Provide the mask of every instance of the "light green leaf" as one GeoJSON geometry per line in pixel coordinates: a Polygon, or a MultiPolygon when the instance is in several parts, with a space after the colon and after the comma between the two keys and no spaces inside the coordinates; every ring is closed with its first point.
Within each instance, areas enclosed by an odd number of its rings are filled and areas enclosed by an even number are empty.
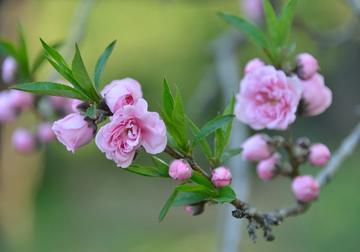
{"type": "Polygon", "coordinates": [[[40,95],[61,96],[71,98],[82,100],[86,100],[86,97],[83,97],[82,94],[72,87],[67,86],[62,84],[49,82],[34,82],[30,83],[27,83],[14,85],[10,88],[14,89],[28,92],[40,95]]]}
{"type": "Polygon", "coordinates": [[[97,111],[96,106],[95,104],[87,108],[86,113],[87,116],[92,119],[96,119],[97,117],[97,111]]]}
{"type": "Polygon", "coordinates": [[[10,56],[18,60],[17,50],[13,44],[11,42],[4,40],[1,39],[0,42],[0,54],[2,54],[6,56],[10,56]]]}
{"type": "Polygon", "coordinates": [[[108,59],[111,54],[116,43],[116,40],[115,40],[109,44],[99,58],[96,64],[94,74],[94,82],[96,89],[98,89],[100,85],[100,78],[103,71],[105,65],[108,59]]]}
{"type": "Polygon", "coordinates": [[[81,55],[80,51],[77,45],[75,47],[75,54],[72,63],[72,72],[75,79],[79,84],[86,92],[87,95],[92,98],[95,102],[99,102],[101,98],[97,92],[92,81],[91,80],[89,76],[83,61],[81,55]]]}
{"type": "Polygon", "coordinates": [[[192,143],[194,147],[199,141],[200,141],[215,131],[219,128],[220,128],[233,119],[234,115],[220,115],[222,116],[217,116],[217,117],[209,121],[201,128],[199,132],[195,137],[192,143]]]}
{"type": "Polygon", "coordinates": [[[163,84],[163,103],[164,111],[169,118],[170,116],[171,118],[174,107],[174,99],[167,81],[168,80],[164,79],[163,84]]]}
{"type": "Polygon", "coordinates": [[[169,169],[169,167],[167,163],[161,159],[155,156],[151,156],[152,160],[156,167],[159,174],[161,174],[162,177],[169,177],[168,171],[169,169]]]}
{"type": "Polygon", "coordinates": [[[223,163],[230,159],[231,158],[235,156],[240,154],[242,150],[242,148],[238,148],[234,149],[231,149],[224,152],[221,157],[221,163],[223,163]]]}
{"type": "Polygon", "coordinates": [[[23,78],[29,79],[30,77],[30,69],[28,57],[27,47],[24,33],[21,27],[19,27],[18,30],[19,41],[18,56],[18,63],[20,64],[23,76],[23,78]]]}
{"type": "Polygon", "coordinates": [[[281,41],[281,45],[284,46],[288,43],[289,35],[290,37],[291,28],[297,3],[297,0],[289,0],[286,4],[282,10],[279,20],[279,25],[278,29],[279,35],[279,40],[281,41]]]}
{"type": "Polygon", "coordinates": [[[208,188],[209,189],[215,189],[214,185],[212,183],[209,179],[204,177],[202,174],[197,171],[195,171],[193,170],[192,176],[190,180],[195,183],[199,185],[202,185],[208,188]]]}
{"type": "Polygon", "coordinates": [[[278,34],[277,36],[278,31],[277,26],[277,18],[274,9],[269,0],[264,0],[263,2],[265,18],[268,31],[272,41],[277,39],[278,34]]]}
{"type": "Polygon", "coordinates": [[[176,190],[183,192],[200,192],[209,193],[209,195],[214,194],[212,191],[210,191],[208,187],[201,185],[184,184],[176,187],[176,190]]]}
{"type": "Polygon", "coordinates": [[[124,170],[129,172],[144,176],[153,177],[161,177],[161,173],[160,175],[158,171],[155,167],[146,167],[141,165],[135,164],[133,164],[127,168],[124,168],[124,170]]]}
{"type": "Polygon", "coordinates": [[[170,196],[161,210],[159,216],[159,221],[162,221],[165,217],[167,214],[169,210],[172,206],[178,194],[178,192],[179,191],[175,190],[174,191],[170,196]]]}
{"type": "MultiPolygon", "coordinates": [[[[200,146],[203,152],[207,158],[209,160],[210,160],[212,156],[212,152],[210,147],[206,139],[202,139],[204,140],[199,141],[200,146]]],[[[194,135],[197,135],[200,131],[200,130],[192,120],[187,116],[186,115],[186,119],[194,135]]]]}

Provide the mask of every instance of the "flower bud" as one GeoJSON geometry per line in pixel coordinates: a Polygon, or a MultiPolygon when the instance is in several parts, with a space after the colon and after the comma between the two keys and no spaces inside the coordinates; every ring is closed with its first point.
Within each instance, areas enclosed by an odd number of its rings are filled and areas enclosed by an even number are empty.
{"type": "Polygon", "coordinates": [[[78,106],[84,102],[81,100],[76,99],[72,99],[71,104],[73,113],[74,112],[78,112],[79,110],[78,106]]]}
{"type": "Polygon", "coordinates": [[[3,81],[7,84],[11,84],[16,81],[15,80],[17,68],[17,64],[16,60],[12,57],[8,57],[3,61],[2,68],[2,77],[3,81]]]}
{"type": "Polygon", "coordinates": [[[23,109],[30,108],[33,104],[34,100],[34,96],[30,93],[25,92],[16,90],[10,90],[9,93],[11,101],[12,106],[16,109],[23,109]]]}
{"type": "Polygon", "coordinates": [[[246,74],[253,71],[258,68],[266,65],[265,64],[262,60],[261,60],[257,58],[250,60],[246,65],[244,70],[246,74]]]}
{"type": "Polygon", "coordinates": [[[56,137],[52,129],[52,124],[48,122],[44,122],[39,125],[37,131],[37,136],[40,141],[40,142],[44,143],[48,143],[55,139],[56,137]]]}
{"type": "Polygon", "coordinates": [[[263,15],[263,4],[262,0],[243,0],[242,2],[241,0],[242,8],[243,10],[245,15],[252,21],[257,23],[258,22],[259,22],[263,15]]]}
{"type": "Polygon", "coordinates": [[[26,153],[27,154],[32,152],[36,147],[36,142],[34,137],[32,133],[27,129],[21,128],[19,128],[15,130],[12,136],[12,144],[15,149],[16,150],[22,153],[26,153]]]}
{"type": "Polygon", "coordinates": [[[307,53],[302,53],[297,56],[297,71],[298,75],[301,79],[306,80],[310,78],[317,72],[319,67],[318,62],[311,54],[307,53]]]}
{"type": "Polygon", "coordinates": [[[278,153],[274,153],[270,158],[260,161],[257,166],[257,173],[260,179],[264,180],[265,181],[271,180],[276,174],[276,166],[278,163],[280,159],[280,155],[278,153]]]}
{"type": "Polygon", "coordinates": [[[15,109],[12,105],[11,98],[9,91],[2,91],[4,92],[0,92],[0,123],[4,123],[11,122],[15,120],[17,115],[17,111],[15,109]]]}
{"type": "Polygon", "coordinates": [[[177,180],[184,180],[189,179],[192,175],[192,169],[188,163],[188,162],[182,159],[178,159],[173,161],[172,161],[169,167],[169,176],[174,179],[177,180]]]}
{"type": "Polygon", "coordinates": [[[331,155],[330,151],[326,145],[320,143],[316,143],[316,144],[311,145],[309,152],[308,161],[309,159],[310,164],[311,164],[315,166],[322,166],[326,165],[329,160],[331,156],[331,155]]]}
{"type": "Polygon", "coordinates": [[[184,208],[186,212],[190,215],[195,216],[199,215],[204,212],[205,204],[204,202],[201,202],[199,203],[185,206],[184,208]]]}
{"type": "Polygon", "coordinates": [[[299,176],[294,179],[292,183],[292,190],[297,200],[301,202],[308,202],[312,201],[318,197],[320,191],[320,187],[318,183],[312,176],[306,175],[304,176],[299,176]]]}
{"type": "Polygon", "coordinates": [[[78,148],[89,143],[94,137],[96,130],[96,126],[94,122],[85,120],[84,116],[78,113],[73,113],[68,115],[64,118],[54,122],[52,129],[56,136],[59,141],[66,146],[67,150],[74,153],[78,148]]]}
{"type": "Polygon", "coordinates": [[[323,76],[319,74],[315,74],[312,78],[301,82],[301,86],[303,91],[302,94],[302,99],[305,106],[301,109],[305,115],[311,116],[315,116],[320,114],[326,110],[330,106],[332,102],[332,93],[330,89],[325,85],[323,76]]]}
{"type": "Polygon", "coordinates": [[[232,178],[232,177],[231,173],[229,169],[225,167],[218,167],[212,171],[212,175],[211,180],[214,185],[219,188],[222,187],[224,187],[231,184],[232,178]]]}
{"type": "Polygon", "coordinates": [[[242,157],[244,160],[251,161],[258,161],[269,158],[273,152],[273,149],[269,144],[267,140],[267,136],[262,134],[255,134],[246,140],[242,145],[243,150],[242,153],[242,157]]]}

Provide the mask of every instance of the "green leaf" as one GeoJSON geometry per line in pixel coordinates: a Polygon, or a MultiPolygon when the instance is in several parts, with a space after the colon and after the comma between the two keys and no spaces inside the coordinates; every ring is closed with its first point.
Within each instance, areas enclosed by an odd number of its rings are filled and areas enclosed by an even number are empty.
{"type": "Polygon", "coordinates": [[[215,131],[219,128],[223,126],[227,123],[233,119],[234,115],[220,115],[222,116],[217,116],[217,117],[209,121],[201,128],[199,132],[195,137],[192,143],[194,147],[197,143],[215,131]]]}
{"type": "Polygon", "coordinates": [[[133,164],[127,168],[123,169],[126,171],[134,173],[139,175],[151,177],[161,177],[161,175],[155,167],[146,167],[141,165],[135,164],[133,164]]]}
{"type": "Polygon", "coordinates": [[[0,42],[0,54],[3,54],[7,56],[10,56],[18,60],[18,58],[17,51],[15,47],[11,42],[4,40],[1,39],[0,42]]]}
{"type": "Polygon", "coordinates": [[[27,47],[24,33],[21,27],[19,27],[18,30],[19,41],[18,56],[18,61],[22,70],[23,78],[28,79],[30,79],[30,69],[28,57],[27,47]]]}
{"type": "Polygon", "coordinates": [[[238,148],[234,149],[231,149],[224,152],[221,157],[221,163],[223,163],[230,159],[231,158],[235,156],[240,154],[242,150],[242,148],[238,148]]]}
{"type": "Polygon", "coordinates": [[[159,221],[162,221],[165,217],[167,214],[169,210],[173,204],[178,194],[178,192],[179,191],[175,190],[174,191],[170,196],[161,210],[159,216],[159,221]]]}
{"type": "Polygon", "coordinates": [[[211,191],[210,191],[208,187],[201,185],[184,184],[176,187],[176,190],[183,192],[200,192],[209,193],[209,195],[211,195],[215,193],[211,191]]]}
{"type": "MultiPolygon", "coordinates": [[[[203,152],[207,158],[209,160],[210,160],[212,156],[212,152],[210,147],[206,139],[202,139],[204,140],[199,141],[200,146],[203,152]]],[[[186,115],[186,119],[194,135],[197,135],[200,131],[200,130],[192,120],[187,116],[186,115]]]]}
{"type": "Polygon", "coordinates": [[[220,203],[222,203],[231,202],[236,199],[236,195],[232,188],[230,186],[226,186],[219,189],[219,196],[213,199],[217,202],[220,203]]]}
{"type": "Polygon", "coordinates": [[[282,45],[284,46],[287,44],[290,34],[295,11],[297,3],[297,0],[289,0],[286,4],[282,10],[279,20],[279,23],[278,30],[280,38],[278,39],[280,40],[282,45]]]}
{"type": "Polygon", "coordinates": [[[190,180],[195,183],[199,185],[202,185],[208,188],[208,189],[212,189],[216,188],[214,186],[209,179],[205,178],[201,173],[193,170],[192,176],[190,180]]]}
{"type": "Polygon", "coordinates": [[[92,119],[96,119],[97,117],[97,109],[95,104],[87,108],[86,113],[87,116],[92,119]]]}
{"type": "MultiPolygon", "coordinates": [[[[36,57],[33,64],[31,73],[34,74],[39,69],[46,59],[45,52],[46,54],[45,50],[41,50],[36,57]]],[[[55,49],[56,49],[62,46],[63,43],[61,42],[57,42],[51,45],[51,47],[55,49]]]]}
{"type": "Polygon", "coordinates": [[[280,41],[279,40],[278,21],[276,16],[275,11],[269,0],[264,0],[263,3],[264,7],[264,11],[267,28],[269,34],[271,39],[270,40],[271,44],[276,44],[274,45],[279,46],[280,41]]]}
{"type": "Polygon", "coordinates": [[[266,49],[269,47],[267,39],[264,33],[253,24],[246,20],[240,17],[235,16],[230,14],[223,13],[219,13],[219,16],[227,22],[227,23],[240,30],[247,34],[248,37],[253,40],[256,44],[262,48],[266,49]]]}
{"type": "Polygon", "coordinates": [[[164,111],[169,118],[170,116],[171,118],[174,107],[174,99],[170,89],[168,83],[166,79],[164,79],[163,84],[163,103],[164,111]]]}
{"type": "Polygon", "coordinates": [[[177,130],[179,134],[179,138],[174,140],[177,140],[177,143],[182,150],[187,151],[188,147],[187,138],[188,140],[185,118],[184,108],[182,100],[180,94],[179,90],[178,90],[175,97],[174,104],[174,108],[172,114],[172,123],[174,127],[176,127],[177,130]]]}
{"type": "Polygon", "coordinates": [[[173,204],[174,207],[182,206],[194,204],[210,199],[209,195],[207,193],[197,192],[179,192],[173,204]]]}
{"type": "Polygon", "coordinates": [[[86,68],[82,59],[80,51],[77,45],[75,47],[75,54],[72,63],[72,72],[75,79],[86,92],[86,94],[96,102],[99,102],[101,98],[100,97],[95,88],[93,83],[90,78],[87,72],[86,68]]]}
{"type": "Polygon", "coordinates": [[[49,45],[43,40],[40,38],[42,45],[48,56],[47,58],[50,58],[59,65],[70,70],[70,68],[63,57],[62,56],[56,49],[49,45]]]}
{"type": "Polygon", "coordinates": [[[100,85],[100,78],[103,71],[105,65],[108,59],[111,54],[116,43],[116,40],[115,40],[109,44],[103,52],[97,61],[95,68],[94,75],[94,82],[96,89],[98,89],[100,85]]]}
{"type": "Polygon", "coordinates": [[[84,100],[86,100],[86,97],[82,96],[82,94],[72,87],[67,86],[62,84],[50,82],[30,82],[32,83],[28,83],[13,85],[10,89],[14,89],[28,92],[40,95],[60,96],[77,99],[84,100]]]}
{"type": "Polygon", "coordinates": [[[152,160],[156,167],[159,174],[161,174],[162,177],[169,177],[168,171],[169,169],[169,167],[167,163],[161,159],[155,156],[151,156],[152,160]]]}

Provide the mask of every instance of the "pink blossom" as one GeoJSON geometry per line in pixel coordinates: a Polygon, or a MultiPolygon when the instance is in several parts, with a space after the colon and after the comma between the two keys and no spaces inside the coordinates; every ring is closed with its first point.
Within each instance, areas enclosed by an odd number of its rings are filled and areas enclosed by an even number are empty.
{"type": "Polygon", "coordinates": [[[260,67],[266,66],[265,65],[265,63],[261,60],[257,58],[251,60],[246,64],[245,69],[245,74],[247,74],[251,72],[260,67]]]}
{"type": "Polygon", "coordinates": [[[2,78],[4,82],[8,84],[11,84],[16,81],[15,80],[17,68],[17,64],[16,60],[12,57],[8,57],[3,61],[2,68],[2,78]]]}
{"type": "Polygon", "coordinates": [[[169,167],[169,176],[174,179],[177,180],[184,180],[189,179],[192,175],[192,169],[188,163],[188,162],[182,159],[178,159],[173,161],[172,161],[169,167]]]}
{"type": "Polygon", "coordinates": [[[297,69],[298,75],[300,78],[305,80],[311,78],[317,72],[319,67],[318,62],[311,54],[307,53],[302,53],[297,56],[297,69]]]}
{"type": "Polygon", "coordinates": [[[115,113],[108,124],[104,125],[99,131],[96,137],[96,143],[99,149],[106,154],[107,159],[114,160],[118,167],[126,168],[131,164],[137,149],[142,146],[144,147],[145,151],[151,154],[157,154],[161,152],[165,149],[167,141],[166,128],[164,123],[156,112],[147,112],[148,107],[147,102],[143,99],[139,99],[134,105],[126,105],[115,113]]]}
{"type": "Polygon", "coordinates": [[[272,154],[273,153],[273,149],[269,144],[267,140],[268,136],[261,134],[255,134],[246,140],[242,145],[243,150],[242,153],[242,157],[244,160],[251,161],[258,161],[269,158],[272,154]]]}
{"type": "Polygon", "coordinates": [[[16,119],[17,113],[16,109],[12,106],[10,91],[4,91],[0,92],[0,123],[5,123],[14,121],[16,119]]]}
{"type": "Polygon", "coordinates": [[[263,15],[263,5],[262,0],[242,0],[242,8],[246,16],[251,20],[255,22],[259,22],[263,15]]]}
{"type": "Polygon", "coordinates": [[[56,136],[59,141],[66,146],[67,150],[73,152],[80,147],[89,143],[93,139],[96,129],[96,125],[90,121],[86,121],[84,116],[78,113],[73,113],[66,116],[66,117],[54,122],[52,129],[56,136]]]}
{"type": "Polygon", "coordinates": [[[318,183],[312,176],[306,175],[304,176],[299,176],[294,179],[292,183],[292,190],[297,200],[301,202],[308,202],[312,201],[318,197],[320,191],[320,187],[318,183]]]}
{"type": "Polygon", "coordinates": [[[52,129],[52,124],[48,122],[44,122],[39,125],[37,131],[37,136],[40,141],[40,142],[44,143],[48,143],[55,139],[56,137],[52,129]]]}
{"type": "Polygon", "coordinates": [[[24,128],[19,128],[15,130],[12,136],[12,144],[14,148],[18,151],[22,153],[26,153],[27,154],[33,152],[36,147],[36,142],[34,137],[32,133],[28,130],[24,128]]]}
{"type": "Polygon", "coordinates": [[[323,76],[319,74],[315,74],[311,79],[301,81],[301,85],[303,90],[302,97],[305,103],[304,114],[310,116],[315,116],[320,114],[326,110],[330,106],[332,102],[332,93],[330,89],[325,85],[323,76]]]}
{"type": "Polygon", "coordinates": [[[101,93],[105,100],[111,112],[115,113],[119,109],[127,105],[131,105],[137,102],[138,99],[142,98],[142,93],[140,84],[135,80],[131,78],[127,78],[119,80],[115,80],[106,86],[104,88],[101,93]]]}
{"type": "Polygon", "coordinates": [[[213,170],[212,173],[211,180],[214,185],[219,188],[222,187],[224,187],[231,184],[232,178],[232,176],[230,171],[228,168],[221,166],[223,167],[219,167],[213,170]]]}
{"type": "Polygon", "coordinates": [[[331,155],[330,151],[326,145],[319,143],[317,143],[310,146],[309,154],[308,159],[311,164],[315,166],[322,166],[326,165],[329,160],[331,156],[331,155]]]}
{"type": "Polygon", "coordinates": [[[283,130],[287,129],[288,125],[295,121],[297,108],[301,97],[301,91],[298,78],[294,77],[287,77],[283,71],[277,70],[272,66],[264,66],[258,68],[251,72],[245,75],[240,84],[240,92],[237,96],[237,101],[235,109],[235,113],[238,119],[242,122],[248,124],[254,129],[259,130],[265,128],[283,130]]]}
{"type": "Polygon", "coordinates": [[[33,105],[34,101],[34,95],[33,95],[30,93],[25,92],[16,90],[10,90],[9,93],[11,101],[12,106],[17,109],[24,109],[29,108],[33,105]]]}
{"type": "Polygon", "coordinates": [[[276,153],[269,158],[264,160],[263,160],[257,164],[257,173],[260,179],[264,180],[265,181],[271,180],[276,174],[275,172],[276,170],[276,166],[278,163],[280,159],[280,155],[277,153],[276,153]]]}

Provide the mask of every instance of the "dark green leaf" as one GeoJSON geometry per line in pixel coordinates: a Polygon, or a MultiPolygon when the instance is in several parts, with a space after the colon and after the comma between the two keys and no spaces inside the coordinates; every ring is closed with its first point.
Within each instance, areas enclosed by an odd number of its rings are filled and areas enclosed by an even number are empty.
{"type": "MultiPolygon", "coordinates": [[[[210,160],[212,156],[212,152],[210,147],[206,139],[204,139],[200,141],[199,142],[201,148],[208,160],[210,160]]],[[[200,130],[192,120],[187,116],[186,115],[186,119],[194,135],[197,135],[200,131],[200,130]]]]}
{"type": "Polygon", "coordinates": [[[116,43],[116,39],[115,41],[111,42],[106,48],[99,58],[96,64],[94,74],[94,83],[96,88],[98,89],[100,85],[100,78],[103,71],[105,65],[108,59],[111,54],[116,43]]]}
{"type": "MultiPolygon", "coordinates": [[[[47,53],[43,50],[41,50],[36,57],[33,64],[31,73],[34,74],[40,67],[44,62],[46,59],[45,53],[47,53]]],[[[61,42],[57,42],[51,45],[51,47],[55,49],[59,48],[63,43],[61,42]]]]}
{"type": "Polygon", "coordinates": [[[236,195],[232,188],[230,186],[226,186],[219,189],[219,196],[213,199],[217,202],[220,203],[231,202],[236,199],[236,195]]]}
{"type": "Polygon", "coordinates": [[[225,151],[222,155],[221,159],[221,163],[223,163],[230,159],[231,158],[241,153],[242,149],[243,148],[235,148],[237,149],[232,149],[225,151]]]}
{"type": "Polygon", "coordinates": [[[196,144],[207,136],[214,132],[217,129],[223,126],[227,123],[233,119],[234,115],[220,115],[222,116],[217,116],[217,117],[209,121],[201,128],[199,132],[195,137],[193,141],[193,145],[197,145],[196,144]]]}
{"type": "Polygon", "coordinates": [[[173,204],[178,194],[178,192],[179,191],[175,190],[174,191],[170,196],[161,210],[159,216],[159,221],[162,221],[165,217],[167,214],[169,210],[173,204]]]}
{"type": "Polygon", "coordinates": [[[136,164],[133,164],[127,168],[123,169],[126,171],[134,173],[139,175],[151,177],[160,177],[161,175],[155,167],[147,167],[136,164]]]}
{"type": "Polygon", "coordinates": [[[177,207],[178,206],[182,206],[189,205],[197,203],[208,200],[210,198],[208,194],[207,193],[197,192],[179,192],[174,202],[173,201],[173,206],[177,207]]]}
{"type": "Polygon", "coordinates": [[[75,50],[75,54],[72,63],[72,72],[75,79],[86,92],[86,94],[97,102],[101,101],[100,100],[100,97],[95,88],[93,83],[90,78],[87,72],[86,68],[82,59],[80,51],[77,45],[76,44],[75,50]]]}
{"type": "Polygon", "coordinates": [[[220,17],[226,21],[229,24],[236,28],[241,30],[246,33],[249,38],[253,40],[256,44],[262,48],[268,48],[268,43],[265,34],[253,24],[244,19],[243,18],[228,14],[224,13],[219,13],[220,17]]]}
{"type": "Polygon", "coordinates": [[[24,33],[21,27],[19,27],[18,30],[19,41],[18,56],[18,61],[20,64],[23,75],[24,78],[29,79],[30,77],[30,69],[28,57],[27,47],[25,39],[24,33]]]}
{"type": "Polygon", "coordinates": [[[214,189],[214,187],[210,180],[207,178],[206,178],[200,173],[196,171],[193,171],[191,179],[191,181],[197,184],[202,185],[210,189],[214,189]]]}
{"type": "Polygon", "coordinates": [[[169,177],[168,171],[169,167],[167,163],[161,159],[155,156],[152,156],[152,160],[156,167],[159,174],[161,174],[162,177],[169,177]]]}
{"type": "Polygon", "coordinates": [[[34,82],[30,83],[18,84],[11,87],[13,89],[15,89],[32,93],[40,95],[60,96],[82,100],[87,99],[81,95],[77,90],[71,87],[62,84],[49,82],[34,82]]]}
{"type": "Polygon", "coordinates": [[[176,190],[183,192],[200,192],[209,193],[209,195],[213,194],[213,192],[209,190],[209,188],[205,186],[201,185],[184,184],[176,187],[176,190]]]}
{"type": "Polygon", "coordinates": [[[56,49],[47,44],[44,40],[40,39],[41,42],[43,47],[46,52],[48,56],[48,58],[52,58],[54,62],[55,62],[59,65],[68,69],[70,69],[70,68],[63,57],[62,56],[56,49]]]}
{"type": "Polygon", "coordinates": [[[187,151],[188,146],[187,139],[188,139],[185,118],[184,108],[182,100],[180,94],[179,90],[178,90],[175,97],[174,102],[174,108],[172,114],[172,123],[174,127],[176,127],[177,130],[179,134],[178,145],[183,149],[181,150],[187,151]]]}
{"type": "Polygon", "coordinates": [[[169,118],[170,116],[171,118],[174,107],[174,99],[166,79],[164,79],[163,84],[163,103],[164,111],[169,118]]]}

